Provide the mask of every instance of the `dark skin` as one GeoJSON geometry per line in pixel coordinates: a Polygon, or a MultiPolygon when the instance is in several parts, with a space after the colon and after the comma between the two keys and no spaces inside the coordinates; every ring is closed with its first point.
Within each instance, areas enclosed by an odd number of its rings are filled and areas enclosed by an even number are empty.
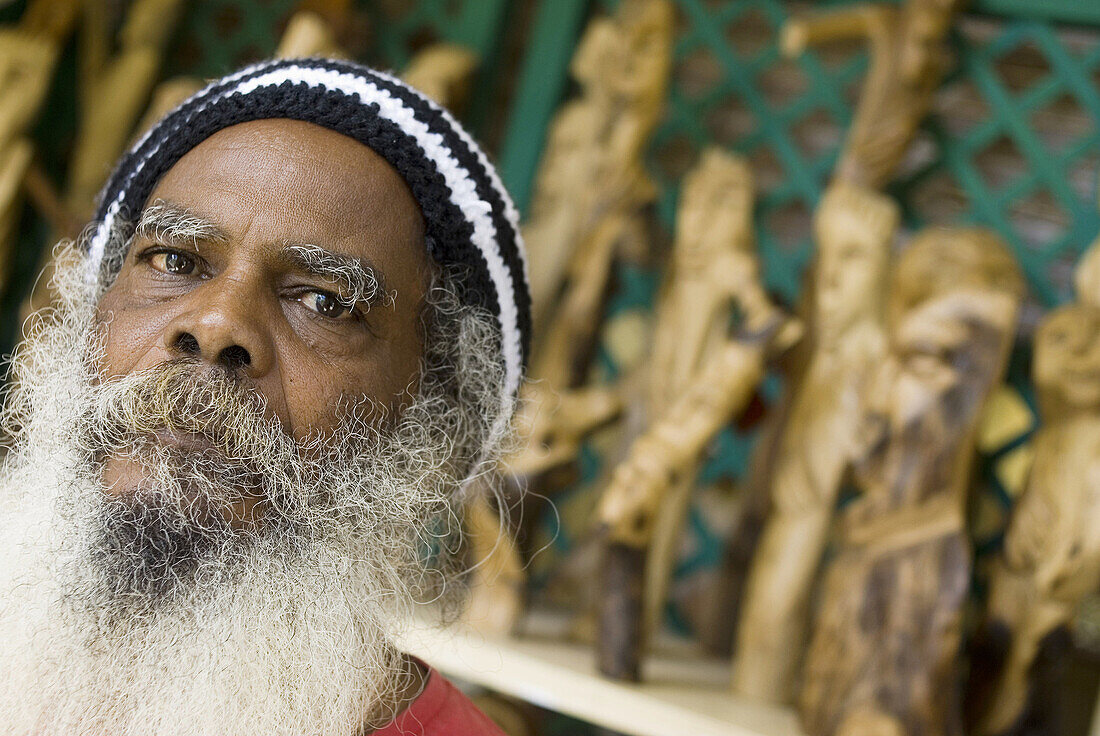
{"type": "MultiPolygon", "coordinates": [[[[198,238],[196,242],[138,235],[132,244],[119,275],[100,301],[100,319],[108,326],[101,375],[107,380],[186,356],[229,369],[260,395],[288,434],[297,439],[336,427],[335,407],[341,398],[367,396],[395,410],[414,393],[423,350],[421,316],[432,265],[424,247],[424,222],[418,206],[399,174],[367,146],[325,128],[298,121],[274,119],[249,122],[224,129],[192,149],[164,175],[149,198],[197,216],[218,231],[218,237],[198,238]],[[287,245],[308,244],[360,261],[379,276],[388,296],[384,303],[350,307],[340,303],[340,288],[286,258],[287,245]]],[[[140,469],[127,460],[110,456],[103,477],[112,496],[134,493],[141,483],[140,469]]],[[[262,499],[252,497],[221,511],[236,526],[262,521],[262,499]]],[[[186,438],[164,438],[186,448],[186,438]]]]}
{"type": "MultiPolygon", "coordinates": [[[[269,410],[293,438],[335,427],[335,407],[342,396],[367,396],[393,409],[414,390],[423,349],[420,316],[432,265],[423,245],[424,225],[418,206],[398,173],[365,145],[319,126],[290,119],[253,121],[224,129],[191,150],[162,177],[149,199],[183,209],[218,229],[224,238],[200,238],[195,242],[136,236],[118,276],[100,302],[100,316],[107,324],[106,352],[101,371],[104,378],[116,377],[190,355],[212,365],[228,366],[266,400],[269,410]],[[330,281],[305,271],[283,256],[287,244],[309,244],[360,260],[376,272],[393,301],[351,310],[336,302],[340,289],[330,281]]],[[[105,480],[114,493],[123,494],[137,486],[136,469],[114,457],[107,462],[105,480]]],[[[232,514],[238,520],[253,513],[250,505],[232,514]]]]}

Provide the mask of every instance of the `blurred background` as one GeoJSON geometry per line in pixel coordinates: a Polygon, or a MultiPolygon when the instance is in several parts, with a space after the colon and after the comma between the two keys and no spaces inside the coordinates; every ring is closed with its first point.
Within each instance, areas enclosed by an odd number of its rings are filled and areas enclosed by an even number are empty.
{"type": "MultiPolygon", "coordinates": [[[[551,121],[561,105],[582,91],[569,66],[589,21],[616,11],[615,0],[195,0],[191,2],[11,0],[0,3],[0,60],[7,61],[0,86],[0,351],[10,354],[31,304],[34,281],[54,242],[79,234],[114,160],[166,105],[202,82],[276,53],[296,14],[307,10],[323,21],[325,41],[350,58],[403,73],[427,50],[446,44],[463,49],[473,71],[447,92],[447,102],[494,159],[522,214],[530,214],[551,121]]],[[[1071,300],[1074,265],[1100,231],[1097,186],[1100,154],[1100,3],[1080,0],[973,0],[949,31],[948,71],[897,173],[884,190],[900,205],[904,233],[932,224],[975,224],[994,229],[1010,247],[1027,279],[1028,293],[1005,383],[993,393],[978,439],[978,472],[970,498],[969,531],[976,556],[973,598],[980,606],[988,560],[999,551],[1009,513],[1026,480],[1038,421],[1029,370],[1032,335],[1045,310],[1071,300]]],[[[741,153],[750,164],[758,188],[753,221],[765,286],[777,302],[797,312],[812,255],[811,217],[834,168],[869,64],[864,42],[839,42],[790,58],[779,49],[780,29],[788,18],[808,10],[848,6],[846,0],[812,3],[777,0],[674,0],[672,69],[659,121],[644,146],[643,162],[656,193],[644,209],[647,236],[616,258],[586,376],[591,383],[611,383],[634,370],[645,357],[661,275],[672,242],[681,180],[709,145],[741,153]]],[[[742,482],[758,430],[784,390],[779,373],[766,377],[745,411],[711,441],[682,534],[665,615],[667,626],[684,636],[715,628],[713,597],[732,545],[742,482]]],[[[575,579],[561,570],[578,563],[615,429],[593,433],[580,445],[576,473],[554,491],[560,518],[545,513],[531,530],[530,594],[547,605],[569,606],[575,579]]],[[[1065,665],[1075,674],[1065,695],[1075,733],[1082,733],[1095,698],[1100,664],[1100,598],[1093,594],[1081,606],[1065,665]]],[[[583,733],[582,724],[543,712],[533,733],[583,733]]]]}

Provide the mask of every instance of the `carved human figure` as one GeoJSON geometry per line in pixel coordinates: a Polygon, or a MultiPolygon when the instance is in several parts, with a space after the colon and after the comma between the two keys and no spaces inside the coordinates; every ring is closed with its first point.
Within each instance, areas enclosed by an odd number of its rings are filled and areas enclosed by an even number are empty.
{"type": "MultiPolygon", "coordinates": [[[[123,26],[118,35],[119,52],[109,59],[99,58],[100,53],[84,54],[85,63],[79,127],[67,177],[66,203],[74,214],[85,219],[91,216],[97,194],[110,173],[112,165],[122,152],[155,84],[162,57],[182,8],[181,0],[139,0],[130,6],[123,26]]],[[[110,45],[105,38],[94,38],[103,32],[97,28],[97,34],[88,34],[85,40],[90,44],[110,45]]]]}
{"type": "Polygon", "coordinates": [[[0,283],[5,282],[11,247],[11,238],[18,222],[23,182],[33,158],[33,146],[27,134],[37,117],[47,94],[61,47],[73,25],[78,7],[76,0],[53,2],[39,1],[29,3],[18,25],[0,29],[0,283]]]}
{"type": "Polygon", "coordinates": [[[601,670],[613,676],[637,679],[644,632],[653,630],[664,601],[677,539],[690,497],[694,467],[709,441],[746,404],[762,375],[765,359],[776,341],[789,345],[797,336],[783,314],[769,301],[762,286],[752,233],[753,180],[746,162],[738,156],[710,148],[684,180],[670,269],[658,307],[646,391],[637,399],[648,425],[633,441],[602,495],[597,513],[600,524],[607,528],[608,566],[625,563],[627,570],[604,570],[610,584],[601,601],[601,670]],[[743,316],[739,334],[731,340],[727,331],[736,306],[743,316]],[[627,605],[619,599],[635,591],[642,594],[627,605]]]}
{"type": "MultiPolygon", "coordinates": [[[[570,67],[581,88],[580,97],[564,106],[552,123],[524,236],[527,243],[534,329],[531,364],[515,424],[526,444],[504,461],[506,473],[537,493],[525,496],[528,500],[554,492],[548,476],[569,467],[587,434],[617,417],[623,403],[619,388],[584,384],[616,255],[640,247],[646,238],[642,212],[657,193],[642,164],[642,155],[661,114],[668,83],[672,46],[672,7],[668,0],[627,0],[613,17],[599,17],[589,24],[570,67]]],[[[509,616],[491,616],[493,628],[507,630],[516,625],[522,602],[518,599],[524,552],[513,537],[492,545],[498,566],[512,572],[503,586],[482,585],[470,610],[510,610],[509,616]]],[[[538,514],[538,509],[527,506],[520,515],[528,525],[538,514]]]]}
{"type": "Polygon", "coordinates": [[[623,3],[614,17],[600,17],[588,24],[570,68],[581,89],[580,97],[566,104],[552,122],[524,236],[529,248],[534,322],[539,333],[546,330],[572,259],[609,210],[633,209],[650,200],[655,194],[639,160],[662,112],[671,63],[672,6],[665,0],[633,0],[623,3]]]}
{"type": "Polygon", "coordinates": [[[1034,440],[1035,458],[1025,490],[1013,512],[1002,553],[993,570],[984,633],[1004,646],[1004,659],[973,732],[977,736],[1013,734],[1035,700],[1033,666],[1045,639],[1071,622],[1083,597],[1100,588],[1100,467],[1100,307],[1076,302],[1055,311],[1042,322],[1035,334],[1033,374],[1042,413],[1042,424],[1034,440]]]}
{"type": "MultiPolygon", "coordinates": [[[[746,160],[718,149],[708,149],[682,183],[674,247],[665,292],[658,306],[651,357],[648,363],[649,383],[645,410],[651,421],[657,421],[683,393],[700,380],[700,371],[727,341],[731,309],[735,304],[742,317],[741,337],[769,335],[763,340],[765,352],[781,353],[795,343],[803,332],[800,324],[781,313],[765,292],[753,231],[754,180],[746,160]]],[[[645,629],[654,631],[663,610],[693,486],[692,463],[661,491],[648,548],[644,594],[645,629]]],[[[699,459],[705,445],[732,416],[719,408],[726,402],[711,405],[710,412],[724,417],[711,431],[689,441],[691,460],[699,459]]],[[[737,401],[733,411],[744,407],[737,401]]]]}
{"type": "Polygon", "coordinates": [[[813,279],[813,347],[805,372],[796,390],[780,441],[770,491],[773,506],[760,537],[748,578],[738,629],[733,682],[735,692],[761,700],[784,703],[791,698],[805,634],[809,594],[820,561],[844,472],[853,456],[861,416],[860,396],[872,370],[884,356],[883,305],[889,250],[898,222],[898,208],[888,197],[838,181],[825,194],[814,219],[819,259],[813,279]]]}
{"type": "Polygon", "coordinates": [[[610,280],[613,259],[625,241],[639,240],[641,208],[653,199],[656,191],[640,162],[646,142],[658,120],[667,86],[671,54],[671,5],[665,0],[630,0],[611,18],[598,18],[590,24],[574,58],[573,73],[582,86],[582,97],[568,104],[554,122],[529,221],[523,230],[529,253],[535,341],[529,383],[517,422],[528,429],[528,445],[507,461],[512,472],[530,479],[573,458],[585,433],[615,414],[620,404],[614,392],[579,387],[599,326],[599,311],[610,280]]]}
{"type": "Polygon", "coordinates": [[[898,260],[891,282],[889,313],[890,351],[867,386],[854,478],[860,496],[842,511],[838,554],[828,567],[806,663],[799,705],[804,725],[810,736],[877,736],[881,734],[921,734],[925,736],[958,736],[962,733],[956,667],[961,630],[961,608],[969,584],[970,564],[964,522],[966,493],[978,419],[988,394],[1002,376],[1015,331],[1023,284],[1011,255],[995,236],[984,231],[935,229],[920,233],[898,260]]]}

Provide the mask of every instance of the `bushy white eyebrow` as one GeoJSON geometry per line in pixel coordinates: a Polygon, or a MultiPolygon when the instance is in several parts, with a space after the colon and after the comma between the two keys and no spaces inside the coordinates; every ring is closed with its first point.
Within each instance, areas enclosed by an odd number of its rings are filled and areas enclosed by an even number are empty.
{"type": "Polygon", "coordinates": [[[221,228],[178,205],[158,199],[144,209],[135,230],[135,235],[156,241],[167,242],[187,242],[193,244],[204,242],[223,243],[228,242],[229,237],[221,228]]]}
{"type": "Polygon", "coordinates": [[[349,305],[362,303],[372,307],[376,304],[393,305],[395,295],[387,293],[382,275],[374,267],[360,259],[331,251],[316,245],[306,243],[286,245],[283,252],[289,260],[303,270],[332,283],[341,285],[347,293],[341,295],[341,299],[349,305]]]}

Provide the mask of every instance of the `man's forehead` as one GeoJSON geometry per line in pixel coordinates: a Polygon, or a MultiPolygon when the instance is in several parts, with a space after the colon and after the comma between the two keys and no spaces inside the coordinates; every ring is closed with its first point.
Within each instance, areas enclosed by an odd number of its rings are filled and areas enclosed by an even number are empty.
{"type": "Polygon", "coordinates": [[[250,216],[267,215],[273,219],[329,229],[337,238],[365,225],[393,237],[412,232],[418,239],[423,234],[423,219],[418,206],[401,175],[381,156],[362,143],[315,124],[282,118],[252,121],[224,128],[195,146],[162,176],[149,199],[163,198],[212,215],[209,205],[226,198],[224,194],[236,194],[247,201],[250,216]]]}
{"type": "Polygon", "coordinates": [[[151,194],[148,203],[163,202],[200,220],[223,240],[251,238],[281,245],[303,243],[358,258],[369,258],[390,271],[404,263],[419,264],[425,260],[424,225],[420,210],[399,173],[374,151],[355,140],[313,124],[284,119],[252,121],[223,129],[193,148],[165,173],[151,194]]]}

